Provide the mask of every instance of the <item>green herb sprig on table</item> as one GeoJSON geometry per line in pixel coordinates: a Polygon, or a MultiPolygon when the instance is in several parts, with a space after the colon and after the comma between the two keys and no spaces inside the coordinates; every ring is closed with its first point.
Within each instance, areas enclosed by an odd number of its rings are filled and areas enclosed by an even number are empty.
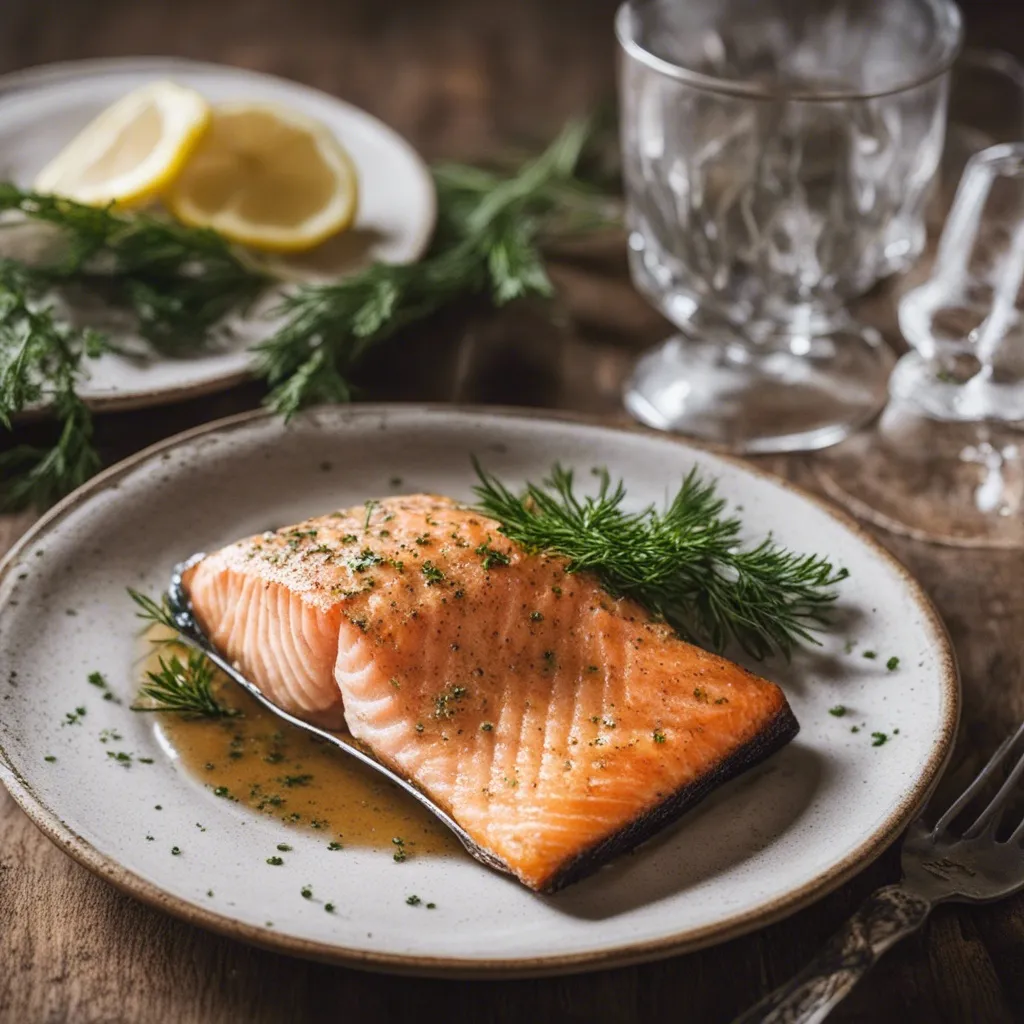
{"type": "Polygon", "coordinates": [[[778,545],[770,537],[751,547],[740,546],[741,521],[726,514],[726,502],[716,494],[715,486],[691,471],[663,513],[650,506],[638,512],[624,511],[625,489],[621,480],[613,486],[607,471],[600,471],[597,496],[576,495],[573,474],[557,465],[541,484],[528,484],[522,494],[514,494],[495,476],[475,463],[480,483],[475,488],[480,512],[500,522],[499,532],[529,551],[558,553],[569,560],[568,572],[593,572],[610,595],[631,597],[694,643],[720,651],[730,640],[759,660],[776,651],[788,656],[800,641],[818,643],[812,632],[826,625],[829,611],[836,598],[836,586],[848,572],[817,556],[797,554],[778,545]]]}
{"type": "Polygon", "coordinates": [[[498,306],[529,295],[548,296],[553,292],[540,247],[544,238],[610,223],[614,215],[607,194],[585,184],[576,174],[593,132],[590,122],[572,122],[542,154],[508,175],[463,165],[443,164],[433,169],[438,196],[438,224],[431,247],[420,262],[402,265],[379,264],[337,283],[302,287],[285,298],[277,311],[288,322],[269,339],[256,346],[258,372],[273,386],[267,405],[288,417],[304,406],[320,402],[344,402],[353,397],[349,374],[368,349],[404,326],[430,315],[458,298],[485,294],[498,306]]]}
{"type": "MultiPolygon", "coordinates": [[[[13,417],[32,405],[46,404],[62,425],[52,449],[19,447],[0,455],[0,510],[32,504],[43,508],[90,477],[101,465],[92,441],[92,415],[76,393],[84,362],[114,345],[96,331],[79,331],[61,321],[45,296],[54,289],[84,290],[135,316],[140,334],[161,354],[182,357],[201,351],[226,313],[246,309],[271,282],[213,231],[186,227],[149,214],[89,206],[0,183],[0,216],[12,213],[47,225],[58,234],[55,260],[39,266],[6,260],[0,280],[0,330],[0,424],[11,430],[13,417]]],[[[418,262],[402,265],[377,264],[335,283],[293,287],[269,314],[284,319],[279,329],[255,348],[256,371],[270,385],[267,406],[286,416],[317,402],[348,402],[353,396],[351,372],[372,346],[462,297],[485,296],[498,306],[528,295],[547,296],[552,290],[542,255],[542,243],[616,221],[617,210],[604,189],[587,183],[592,164],[602,177],[593,123],[572,121],[541,155],[508,172],[446,163],[433,169],[438,196],[438,225],[428,253],[418,262]]]]}
{"type": "Polygon", "coordinates": [[[103,337],[92,331],[79,331],[58,320],[50,308],[36,302],[42,287],[29,271],[10,260],[0,260],[0,423],[11,431],[13,414],[34,403],[46,400],[62,424],[56,444],[49,448],[21,444],[0,453],[0,508],[33,505],[44,509],[99,470],[101,461],[92,444],[92,415],[75,391],[82,357],[98,355],[104,348],[103,337]]]}

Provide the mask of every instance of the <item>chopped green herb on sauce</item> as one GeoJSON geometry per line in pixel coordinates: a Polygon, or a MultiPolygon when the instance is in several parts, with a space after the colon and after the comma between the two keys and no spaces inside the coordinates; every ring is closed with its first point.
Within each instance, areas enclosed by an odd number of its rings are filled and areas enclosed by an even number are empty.
{"type": "Polygon", "coordinates": [[[883,745],[887,742],[888,736],[884,732],[872,732],[872,746],[877,747],[883,745]]]}
{"type": "Polygon", "coordinates": [[[889,671],[894,671],[898,668],[900,661],[899,657],[895,656],[891,656],[886,663],[886,666],[889,671]]]}
{"type": "Polygon", "coordinates": [[[829,714],[836,717],[842,717],[846,715],[848,709],[843,705],[836,705],[829,709],[829,714]]]}

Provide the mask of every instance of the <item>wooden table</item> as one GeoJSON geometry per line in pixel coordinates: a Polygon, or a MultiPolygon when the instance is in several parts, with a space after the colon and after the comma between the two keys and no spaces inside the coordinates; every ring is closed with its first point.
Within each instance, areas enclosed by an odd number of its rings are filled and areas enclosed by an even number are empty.
{"type": "MultiPolygon", "coordinates": [[[[892,852],[821,903],[763,931],[696,954],[650,965],[567,978],[500,983],[385,978],[261,951],[167,918],[121,894],[59,853],[0,789],[0,1022],[44,1021],[301,1021],[342,1016],[362,1022],[421,1019],[427,1006],[447,1021],[724,1022],[800,967],[871,889],[898,877],[898,857],[892,852]]],[[[404,132],[428,156],[480,157],[513,140],[550,136],[565,119],[614,93],[611,23],[615,0],[436,0],[432,3],[396,0],[246,1],[7,0],[0,14],[0,72],[47,61],[101,56],[169,53],[257,68],[308,82],[369,109],[404,132]]],[[[403,356],[365,368],[369,396],[560,407],[620,417],[618,386],[635,353],[658,339],[666,327],[630,290],[619,248],[558,269],[574,327],[553,329],[532,309],[483,320],[449,316],[399,341],[403,356]]],[[[834,1016],[835,1021],[986,1022],[1024,1021],[1024,897],[986,908],[941,908],[921,933],[895,948],[834,1016]]],[[[879,538],[916,573],[936,602],[953,635],[964,677],[964,719],[953,769],[965,774],[1024,713],[1020,638],[1024,635],[1024,579],[1021,556],[937,548],[884,535],[879,538]]],[[[185,427],[258,404],[262,392],[252,384],[221,395],[165,408],[103,417],[98,435],[110,462],[185,427]]],[[[1024,51],[1024,9],[980,4],[966,12],[973,42],[1024,51]]],[[[811,483],[807,458],[765,460],[777,472],[811,483]]],[[[0,519],[0,553],[32,521],[25,515],[0,519]]],[[[882,323],[891,322],[883,294],[869,303],[882,323]]]]}

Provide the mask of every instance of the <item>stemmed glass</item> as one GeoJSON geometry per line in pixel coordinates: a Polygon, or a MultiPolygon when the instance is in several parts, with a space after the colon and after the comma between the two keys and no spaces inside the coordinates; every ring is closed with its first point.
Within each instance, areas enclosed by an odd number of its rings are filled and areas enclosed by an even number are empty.
{"type": "Polygon", "coordinates": [[[749,453],[819,448],[838,442],[879,412],[893,358],[875,331],[857,322],[845,311],[847,301],[914,261],[925,243],[924,209],[943,146],[949,70],[961,43],[960,13],[949,0],[648,0],[619,9],[616,25],[621,48],[621,117],[631,272],[635,282],[679,329],[671,339],[641,359],[625,391],[626,407],[643,422],[749,453]]]}
{"type": "Polygon", "coordinates": [[[930,540],[969,546],[1024,547],[1024,143],[1008,143],[987,148],[969,159],[943,232],[930,276],[903,296],[899,305],[900,328],[912,350],[896,364],[890,383],[891,401],[876,426],[820,457],[817,470],[825,490],[860,516],[895,531],[930,540]]]}

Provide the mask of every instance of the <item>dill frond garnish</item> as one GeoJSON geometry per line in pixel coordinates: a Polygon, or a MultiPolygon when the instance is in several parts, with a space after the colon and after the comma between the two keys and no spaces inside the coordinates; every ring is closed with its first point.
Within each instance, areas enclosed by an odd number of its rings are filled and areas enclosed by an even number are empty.
{"type": "Polygon", "coordinates": [[[480,482],[475,488],[480,512],[500,522],[499,532],[528,551],[556,553],[568,559],[567,572],[592,572],[611,595],[631,597],[690,641],[719,651],[732,641],[758,660],[777,651],[788,657],[799,642],[818,643],[813,632],[824,627],[837,596],[835,586],[849,574],[820,556],[799,554],[779,546],[770,536],[750,548],[740,545],[741,521],[726,514],[726,502],[693,469],[663,513],[651,506],[638,512],[624,511],[625,489],[621,480],[613,486],[607,471],[600,471],[597,496],[580,497],[575,493],[573,473],[556,464],[542,484],[528,484],[520,496],[473,460],[480,482]]]}
{"type": "Polygon", "coordinates": [[[149,623],[163,626],[170,630],[176,635],[181,631],[174,620],[168,604],[166,595],[162,595],[159,602],[128,586],[127,592],[139,609],[135,616],[149,623]]]}
{"type": "Polygon", "coordinates": [[[139,696],[151,703],[141,703],[137,700],[131,707],[133,711],[165,711],[198,717],[231,717],[239,714],[236,710],[222,704],[216,699],[212,688],[216,669],[201,651],[188,650],[184,663],[176,653],[166,659],[159,656],[159,672],[147,671],[148,681],[141,686],[139,696]]]}
{"type": "MultiPolygon", "coordinates": [[[[215,698],[212,689],[216,668],[201,650],[187,649],[184,663],[177,653],[171,655],[167,660],[159,656],[159,672],[147,671],[147,682],[140,687],[139,698],[144,698],[148,703],[139,703],[138,698],[131,708],[136,711],[169,711],[196,717],[231,717],[238,714],[237,710],[224,706],[215,698]]],[[[146,622],[164,627],[173,633],[172,637],[158,639],[157,643],[180,645],[181,626],[175,622],[165,594],[158,602],[129,586],[128,594],[138,607],[136,616],[146,622]]]]}

